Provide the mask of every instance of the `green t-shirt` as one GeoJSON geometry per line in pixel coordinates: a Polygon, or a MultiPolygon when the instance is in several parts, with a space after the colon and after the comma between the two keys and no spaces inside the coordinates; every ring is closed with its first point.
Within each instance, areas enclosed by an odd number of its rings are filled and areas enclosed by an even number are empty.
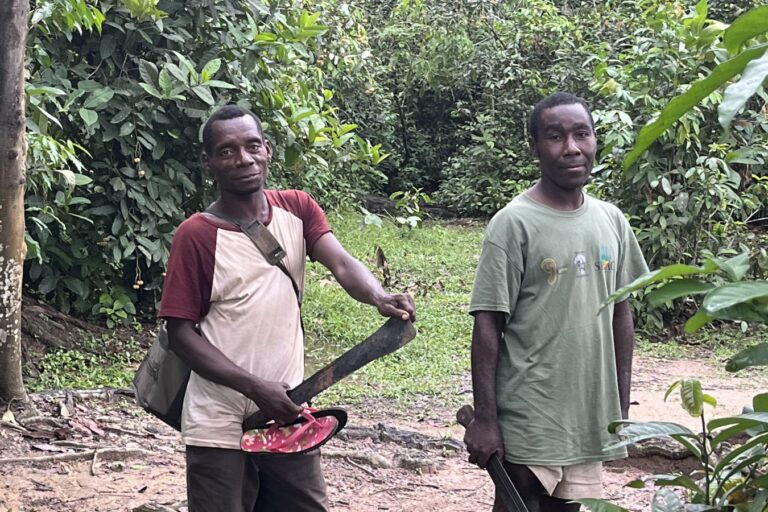
{"type": "Polygon", "coordinates": [[[524,193],[514,199],[493,217],[487,229],[477,270],[469,312],[488,311],[505,312],[504,342],[500,345],[496,379],[498,417],[505,443],[506,459],[512,463],[536,465],[567,465],[626,457],[625,449],[603,450],[615,440],[606,429],[610,422],[621,418],[612,330],[613,307],[609,306],[598,314],[598,309],[605,298],[648,270],[631,227],[618,208],[585,194],[583,206],[573,211],[559,211],[540,204],[524,193]]]}

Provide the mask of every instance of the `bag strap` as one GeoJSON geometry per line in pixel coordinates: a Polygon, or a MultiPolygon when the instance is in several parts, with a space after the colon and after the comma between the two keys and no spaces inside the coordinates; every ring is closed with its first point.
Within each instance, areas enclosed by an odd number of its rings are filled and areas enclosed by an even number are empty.
{"type": "Polygon", "coordinates": [[[206,208],[205,212],[231,223],[238,227],[252,242],[264,256],[269,263],[279,268],[290,280],[301,310],[302,298],[301,293],[296,281],[281,261],[286,255],[285,250],[281,247],[279,243],[263,223],[256,219],[243,223],[233,218],[215,211],[206,208]]]}

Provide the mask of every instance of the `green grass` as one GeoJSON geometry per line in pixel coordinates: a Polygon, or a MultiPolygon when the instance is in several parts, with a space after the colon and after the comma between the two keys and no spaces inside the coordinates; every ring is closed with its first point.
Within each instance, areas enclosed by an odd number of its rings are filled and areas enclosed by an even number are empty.
{"type": "MultiPolygon", "coordinates": [[[[416,303],[418,335],[412,342],[395,353],[372,363],[324,393],[320,402],[354,402],[365,399],[382,398],[407,400],[415,395],[429,395],[445,399],[456,394],[459,380],[469,371],[469,346],[472,324],[468,309],[469,297],[482,238],[483,226],[464,227],[427,223],[425,227],[410,231],[385,222],[383,227],[368,226],[361,229],[358,215],[348,215],[342,218],[330,218],[336,235],[349,252],[362,261],[381,280],[383,274],[376,268],[374,258],[376,247],[380,246],[388,261],[391,280],[388,292],[410,292],[416,303]]],[[[325,268],[318,264],[308,266],[304,312],[307,340],[308,372],[322,366],[375,331],[384,321],[374,308],[354,302],[333,280],[325,268]]]]}

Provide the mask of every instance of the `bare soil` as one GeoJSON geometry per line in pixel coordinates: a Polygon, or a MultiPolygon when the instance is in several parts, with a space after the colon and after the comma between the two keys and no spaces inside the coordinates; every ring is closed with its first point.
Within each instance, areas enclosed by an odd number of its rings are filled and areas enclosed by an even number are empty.
{"type": "MultiPolygon", "coordinates": [[[[5,423],[0,424],[0,511],[186,511],[183,447],[177,433],[135,407],[131,399],[120,395],[93,397],[62,393],[33,398],[43,417],[37,427],[23,431],[5,423]],[[12,458],[46,458],[53,460],[13,462],[12,458]],[[55,460],[73,457],[77,460],[55,460]]],[[[392,410],[393,404],[384,403],[350,406],[349,429],[324,447],[324,465],[332,511],[338,512],[379,511],[433,511],[449,512],[491,510],[493,485],[485,472],[467,463],[462,441],[463,429],[454,422],[455,410],[426,400],[392,410]]],[[[680,378],[694,377],[702,380],[706,391],[716,397],[720,404],[710,417],[738,414],[768,382],[765,372],[755,370],[733,376],[722,371],[722,363],[699,360],[662,360],[639,357],[635,361],[632,418],[672,420],[696,428],[699,420],[686,416],[673,396],[666,404],[662,398],[669,383],[680,378]]],[[[659,456],[645,456],[607,463],[604,473],[604,497],[631,510],[649,510],[653,490],[624,488],[626,482],[648,474],[693,470],[693,460],[672,460],[659,456]]],[[[456,393],[466,393],[466,380],[456,393]]]]}

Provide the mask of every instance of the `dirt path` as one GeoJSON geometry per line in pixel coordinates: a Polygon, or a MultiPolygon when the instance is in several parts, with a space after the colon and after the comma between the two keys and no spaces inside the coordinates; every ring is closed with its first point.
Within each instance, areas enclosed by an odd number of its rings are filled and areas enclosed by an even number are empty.
{"type": "MultiPolygon", "coordinates": [[[[175,432],[137,410],[128,400],[76,400],[61,407],[56,399],[38,404],[45,413],[56,418],[68,433],[69,446],[42,433],[23,433],[0,425],[0,458],[60,456],[75,453],[86,454],[81,460],[42,462],[0,463],[0,511],[158,511],[187,510],[182,506],[185,495],[183,448],[175,432]],[[98,452],[95,461],[91,450],[111,447],[123,451],[118,453],[98,452]]],[[[493,487],[485,472],[467,463],[461,444],[462,429],[452,421],[455,410],[429,403],[415,403],[395,416],[385,415],[386,407],[368,406],[364,412],[352,407],[347,434],[331,441],[324,450],[324,464],[333,512],[384,511],[429,511],[438,508],[443,512],[490,510],[493,487]]],[[[674,399],[665,404],[662,400],[667,385],[678,378],[700,377],[706,391],[715,396],[720,404],[712,417],[739,413],[757,391],[768,388],[768,375],[758,370],[732,377],[721,370],[722,365],[696,361],[666,361],[639,357],[635,363],[632,417],[639,419],[665,419],[695,427],[698,421],[684,414],[674,399]]],[[[631,510],[648,510],[652,491],[623,488],[627,481],[646,474],[690,469],[691,460],[673,461],[657,456],[631,459],[607,464],[605,471],[605,496],[631,510]]]]}

